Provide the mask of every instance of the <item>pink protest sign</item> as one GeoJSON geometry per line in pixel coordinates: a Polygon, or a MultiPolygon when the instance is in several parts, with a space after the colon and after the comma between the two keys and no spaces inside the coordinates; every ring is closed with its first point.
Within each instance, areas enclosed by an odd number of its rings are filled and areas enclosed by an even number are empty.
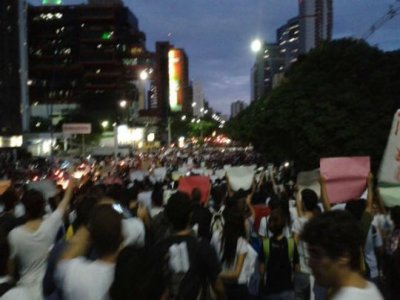
{"type": "Polygon", "coordinates": [[[210,180],[208,176],[191,176],[187,177],[181,177],[179,181],[178,191],[188,193],[186,194],[191,195],[193,189],[196,188],[200,189],[201,193],[201,202],[204,203],[208,201],[208,198],[210,190],[210,180]]]}
{"type": "Polygon", "coordinates": [[[351,199],[358,198],[362,195],[366,188],[368,175],[370,171],[370,157],[338,157],[336,158],[322,158],[320,161],[320,171],[326,182],[326,188],[330,203],[333,204],[346,202],[351,199]]]}

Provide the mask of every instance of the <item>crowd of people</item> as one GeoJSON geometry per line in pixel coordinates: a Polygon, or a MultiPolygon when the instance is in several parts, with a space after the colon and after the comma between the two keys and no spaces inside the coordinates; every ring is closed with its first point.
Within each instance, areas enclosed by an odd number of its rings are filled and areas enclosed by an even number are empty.
{"type": "Polygon", "coordinates": [[[92,165],[77,180],[71,174],[65,189],[58,185],[51,194],[28,186],[16,187],[12,183],[0,197],[0,299],[59,299],[71,300],[130,299],[277,299],[392,300],[400,298],[400,206],[385,208],[375,187],[372,173],[366,180],[368,191],[366,199],[352,199],[342,205],[331,206],[324,177],[320,177],[321,189],[320,197],[311,189],[300,189],[284,167],[276,167],[255,177],[249,190],[234,190],[227,177],[216,176],[212,173],[226,164],[239,165],[259,164],[259,157],[252,152],[243,150],[225,151],[218,149],[197,152],[171,151],[114,159],[110,157],[92,165]],[[190,193],[179,191],[179,176],[198,175],[201,168],[209,170],[210,190],[209,195],[203,195],[201,187],[194,187],[190,193]],[[154,169],[165,166],[166,173],[162,178],[155,176],[154,169]],[[143,176],[131,176],[140,171],[143,176]]]}

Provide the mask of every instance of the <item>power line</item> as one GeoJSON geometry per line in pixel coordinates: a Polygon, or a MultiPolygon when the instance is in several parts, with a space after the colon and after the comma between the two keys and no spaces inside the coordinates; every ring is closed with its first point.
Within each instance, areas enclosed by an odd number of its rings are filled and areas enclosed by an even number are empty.
{"type": "MultiPolygon", "coordinates": [[[[369,28],[367,32],[363,34],[362,39],[367,40],[378,30],[387,22],[394,18],[398,15],[400,14],[400,4],[393,4],[389,6],[389,9],[384,16],[383,16],[379,19],[369,28]]],[[[400,2],[400,0],[397,0],[397,2],[400,2]]]]}

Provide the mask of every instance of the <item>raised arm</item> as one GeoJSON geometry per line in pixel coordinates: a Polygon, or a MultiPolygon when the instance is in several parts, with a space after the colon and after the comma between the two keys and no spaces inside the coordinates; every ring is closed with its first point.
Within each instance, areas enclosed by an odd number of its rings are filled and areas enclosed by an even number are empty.
{"type": "Polygon", "coordinates": [[[372,214],[372,208],[374,195],[373,184],[373,175],[371,172],[368,174],[367,181],[367,186],[368,194],[367,199],[366,210],[365,211],[371,214],[372,214]]]}
{"type": "Polygon", "coordinates": [[[76,257],[83,256],[87,253],[88,250],[90,245],[90,234],[88,230],[85,226],[81,226],[77,231],[75,235],[71,238],[61,256],[60,260],[67,260],[72,259],[76,257]]]}
{"type": "Polygon", "coordinates": [[[59,204],[57,208],[59,210],[63,212],[63,213],[66,211],[71,200],[73,195],[74,189],[76,186],[76,179],[72,178],[69,181],[69,183],[62,200],[59,204]]]}
{"type": "Polygon", "coordinates": [[[326,187],[326,181],[322,174],[320,176],[321,195],[321,200],[325,211],[329,211],[331,208],[329,201],[329,198],[326,187]]]}

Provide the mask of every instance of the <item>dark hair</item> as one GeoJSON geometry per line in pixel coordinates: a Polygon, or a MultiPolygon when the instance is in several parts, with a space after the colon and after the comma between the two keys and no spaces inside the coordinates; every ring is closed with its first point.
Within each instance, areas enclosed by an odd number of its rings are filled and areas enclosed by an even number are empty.
{"type": "MultiPolygon", "coordinates": [[[[147,249],[143,248],[138,248],[134,246],[126,246],[118,256],[115,268],[114,279],[109,291],[111,299],[118,300],[122,300],[135,299],[139,300],[152,299],[151,294],[158,290],[156,286],[158,281],[153,281],[153,278],[158,278],[153,275],[155,268],[151,268],[150,256],[147,249]]],[[[158,267],[157,269],[157,273],[161,273],[158,267]]]]}
{"type": "Polygon", "coordinates": [[[10,253],[10,250],[7,238],[7,234],[1,227],[0,230],[0,276],[3,276],[7,274],[7,269],[8,261],[10,253]]]}
{"type": "Polygon", "coordinates": [[[40,218],[44,215],[45,211],[45,201],[44,197],[42,193],[36,190],[32,189],[25,192],[21,200],[25,208],[25,211],[27,219],[35,219],[40,218]]]}
{"type": "Polygon", "coordinates": [[[268,222],[268,229],[272,232],[274,236],[279,235],[282,233],[284,228],[286,224],[285,220],[286,218],[284,211],[280,208],[275,208],[277,209],[272,210],[269,217],[268,222]]]}
{"type": "Polygon", "coordinates": [[[163,205],[163,189],[162,185],[158,184],[157,183],[154,187],[154,188],[151,195],[151,200],[153,205],[158,207],[162,207],[163,205]]]}
{"type": "Polygon", "coordinates": [[[171,195],[165,208],[165,212],[168,219],[172,225],[175,231],[179,231],[184,230],[188,226],[192,210],[192,206],[191,201],[189,197],[186,193],[180,192],[179,191],[171,195]]]}
{"type": "Polygon", "coordinates": [[[307,211],[315,212],[318,202],[318,197],[316,193],[313,190],[309,189],[303,189],[301,192],[301,196],[304,209],[307,211]]]}
{"type": "Polygon", "coordinates": [[[113,253],[118,250],[119,246],[122,241],[122,218],[120,214],[113,209],[111,205],[105,205],[100,205],[94,208],[90,215],[88,227],[93,245],[96,251],[100,257],[113,253]]]}
{"type": "Polygon", "coordinates": [[[302,240],[312,246],[317,246],[323,248],[329,258],[336,260],[344,255],[349,255],[350,259],[350,268],[356,271],[360,270],[360,253],[362,245],[363,244],[361,231],[354,217],[346,211],[335,210],[333,211],[326,212],[313,218],[308,222],[306,224],[301,235],[302,240]]]}
{"type": "Polygon", "coordinates": [[[361,220],[361,219],[366,207],[366,200],[362,199],[354,199],[346,203],[345,210],[351,213],[357,220],[361,220]]]}
{"type": "Polygon", "coordinates": [[[74,229],[77,230],[80,226],[89,224],[88,223],[91,212],[98,202],[100,200],[94,196],[95,195],[87,194],[82,197],[76,203],[75,212],[76,210],[76,218],[73,225],[74,229]]]}
{"type": "Polygon", "coordinates": [[[235,260],[237,244],[239,237],[244,237],[245,235],[244,218],[242,213],[238,212],[232,212],[231,214],[227,215],[225,221],[223,229],[222,237],[221,248],[223,248],[222,262],[226,262],[228,266],[232,265],[235,260]]]}
{"type": "Polygon", "coordinates": [[[392,207],[390,210],[390,215],[393,222],[396,227],[400,227],[400,206],[397,205],[397,206],[392,207]]]}
{"type": "Polygon", "coordinates": [[[18,196],[13,188],[8,188],[0,197],[0,203],[3,203],[4,207],[4,211],[9,211],[13,210],[15,206],[18,201],[18,196]]]}
{"type": "Polygon", "coordinates": [[[201,201],[201,195],[202,197],[201,190],[198,188],[194,188],[191,193],[191,200],[195,203],[200,203],[201,201]]]}

